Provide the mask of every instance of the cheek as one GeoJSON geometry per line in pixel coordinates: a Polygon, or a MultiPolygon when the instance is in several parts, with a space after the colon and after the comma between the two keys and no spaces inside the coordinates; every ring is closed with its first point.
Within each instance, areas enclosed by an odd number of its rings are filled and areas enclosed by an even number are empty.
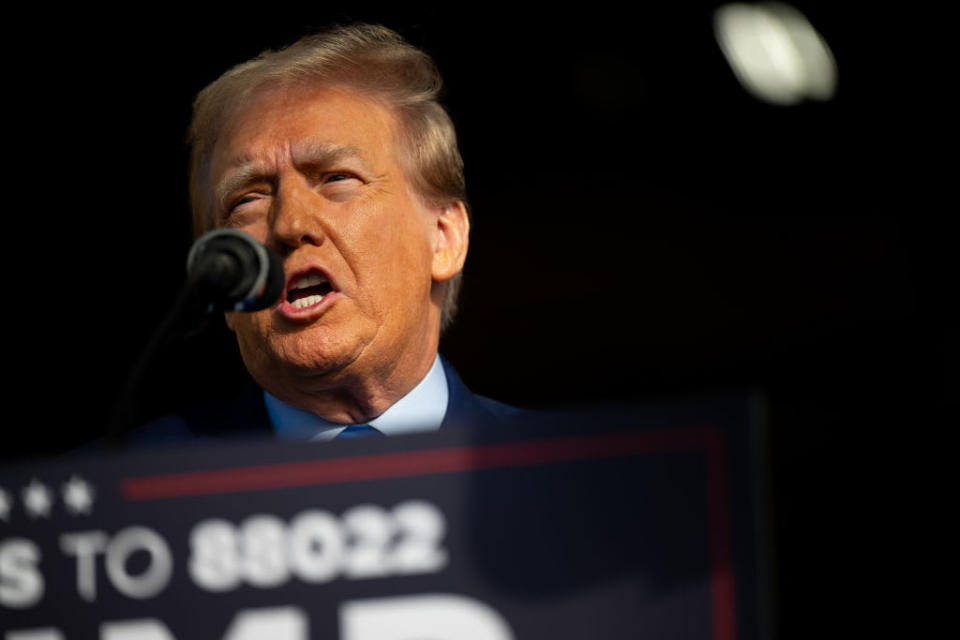
{"type": "Polygon", "coordinates": [[[369,305],[386,313],[400,305],[407,308],[420,303],[428,294],[431,283],[432,263],[431,241],[423,213],[412,203],[404,199],[393,199],[388,202],[377,202],[375,207],[357,210],[341,228],[340,238],[345,258],[356,275],[358,288],[355,293],[369,305]]]}
{"type": "Polygon", "coordinates": [[[420,228],[408,225],[391,228],[381,239],[381,243],[372,258],[377,261],[379,269],[383,276],[384,281],[411,294],[428,285],[430,279],[431,251],[428,239],[424,236],[420,228]]]}
{"type": "Polygon", "coordinates": [[[268,324],[256,314],[236,313],[234,319],[234,330],[241,355],[248,368],[258,368],[269,362],[278,358],[283,359],[283,352],[282,345],[286,343],[286,338],[271,332],[268,324]]]}
{"type": "Polygon", "coordinates": [[[269,233],[269,225],[267,219],[267,211],[260,213],[250,213],[245,220],[241,219],[231,220],[230,223],[224,226],[242,231],[248,234],[262,244],[266,244],[269,233]]]}
{"type": "Polygon", "coordinates": [[[226,314],[227,318],[227,325],[237,336],[238,340],[242,342],[250,338],[260,338],[266,334],[265,315],[264,311],[250,313],[241,313],[239,312],[226,314]]]}

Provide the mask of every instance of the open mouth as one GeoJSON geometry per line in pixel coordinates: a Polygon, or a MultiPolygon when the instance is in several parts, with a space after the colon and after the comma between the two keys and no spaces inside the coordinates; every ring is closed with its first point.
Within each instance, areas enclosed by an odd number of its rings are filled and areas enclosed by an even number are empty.
{"type": "Polygon", "coordinates": [[[287,287],[286,300],[295,309],[304,309],[320,303],[334,289],[328,280],[322,273],[311,272],[294,278],[287,287]]]}

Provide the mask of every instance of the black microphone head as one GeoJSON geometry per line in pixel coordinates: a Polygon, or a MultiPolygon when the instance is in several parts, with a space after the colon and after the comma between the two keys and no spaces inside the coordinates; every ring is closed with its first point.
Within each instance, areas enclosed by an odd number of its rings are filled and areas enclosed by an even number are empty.
{"type": "Polygon", "coordinates": [[[241,311],[257,311],[273,305],[283,294],[285,283],[285,275],[283,265],[276,253],[265,246],[258,243],[264,250],[268,263],[266,280],[261,293],[244,307],[241,311]]]}
{"type": "Polygon", "coordinates": [[[281,296],[284,285],[284,273],[282,264],[276,254],[244,232],[232,229],[216,229],[203,235],[195,241],[188,255],[187,268],[189,281],[197,295],[212,310],[239,311],[253,311],[269,307],[281,296]]]}

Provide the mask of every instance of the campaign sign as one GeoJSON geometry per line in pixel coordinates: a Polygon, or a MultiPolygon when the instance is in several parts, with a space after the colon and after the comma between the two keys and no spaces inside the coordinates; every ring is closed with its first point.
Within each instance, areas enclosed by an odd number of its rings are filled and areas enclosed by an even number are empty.
{"type": "Polygon", "coordinates": [[[517,423],[445,429],[435,434],[361,438],[323,443],[244,442],[209,443],[185,449],[105,456],[78,456],[5,470],[0,475],[0,637],[4,640],[135,640],[208,639],[477,640],[605,638],[753,639],[761,636],[762,536],[758,536],[754,436],[748,400],[725,400],[563,416],[542,415],[517,423]]]}

